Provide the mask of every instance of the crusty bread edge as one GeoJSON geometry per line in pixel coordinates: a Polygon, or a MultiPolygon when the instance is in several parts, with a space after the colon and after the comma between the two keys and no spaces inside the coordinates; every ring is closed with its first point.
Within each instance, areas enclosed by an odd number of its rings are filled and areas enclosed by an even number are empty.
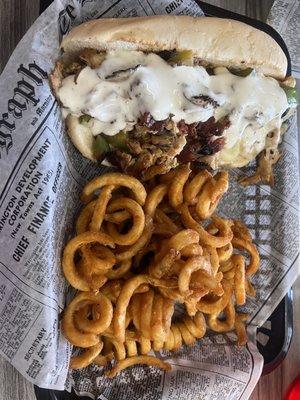
{"type": "Polygon", "coordinates": [[[63,39],[61,46],[65,53],[75,53],[85,48],[93,48],[99,50],[108,50],[123,49],[149,51],[174,50],[192,50],[195,57],[206,63],[244,69],[249,67],[254,68],[267,76],[283,79],[286,75],[287,61],[285,54],[277,42],[268,34],[242,22],[234,20],[210,17],[172,16],[163,15],[132,18],[91,20],[76,27],[63,39]]]}

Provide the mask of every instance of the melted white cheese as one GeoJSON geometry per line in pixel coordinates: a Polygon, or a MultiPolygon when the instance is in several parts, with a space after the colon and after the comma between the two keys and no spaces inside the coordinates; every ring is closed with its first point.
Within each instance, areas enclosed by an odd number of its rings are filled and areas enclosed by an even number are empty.
{"type": "Polygon", "coordinates": [[[134,51],[116,51],[108,53],[100,68],[94,70],[87,66],[76,76],[70,76],[64,79],[58,93],[60,100],[69,113],[77,115],[87,114],[93,117],[89,124],[93,134],[116,135],[120,130],[132,128],[142,113],[149,112],[157,122],[171,116],[176,123],[182,119],[187,123],[203,122],[213,116],[217,119],[228,114],[231,123],[230,127],[224,132],[225,146],[216,156],[218,165],[241,166],[246,164],[264,149],[267,134],[281,124],[281,117],[288,107],[287,99],[285,93],[276,80],[262,75],[254,71],[246,77],[240,77],[230,73],[226,68],[215,68],[215,75],[209,75],[202,66],[171,66],[154,53],[146,54],[134,51]],[[217,102],[219,106],[193,104],[193,98],[201,95],[208,96],[217,102]]]}

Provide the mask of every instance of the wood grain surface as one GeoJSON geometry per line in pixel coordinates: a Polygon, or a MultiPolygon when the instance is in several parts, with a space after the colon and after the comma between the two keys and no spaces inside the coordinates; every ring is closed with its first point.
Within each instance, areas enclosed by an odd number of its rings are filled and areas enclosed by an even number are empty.
{"type": "MultiPolygon", "coordinates": [[[[253,400],[279,400],[284,398],[284,394],[288,386],[296,376],[300,374],[300,326],[299,321],[295,321],[295,316],[300,315],[300,281],[299,278],[294,287],[294,333],[291,347],[287,356],[283,363],[274,371],[270,374],[261,378],[250,399],[253,400]]],[[[38,16],[39,8],[39,0],[0,0],[0,72],[2,71],[10,55],[20,39],[38,16]]],[[[0,400],[35,400],[35,397],[32,384],[28,382],[11,366],[4,360],[0,358],[0,400]]],[[[207,2],[238,13],[244,14],[257,19],[266,20],[269,11],[274,0],[211,0],[207,2]]]]}

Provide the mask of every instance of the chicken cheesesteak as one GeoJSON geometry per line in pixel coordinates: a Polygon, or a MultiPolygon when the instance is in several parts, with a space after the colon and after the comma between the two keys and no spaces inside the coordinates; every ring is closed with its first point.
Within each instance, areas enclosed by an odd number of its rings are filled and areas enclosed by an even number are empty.
{"type": "Polygon", "coordinates": [[[181,163],[194,162],[204,163],[214,169],[242,167],[259,155],[259,167],[254,177],[250,178],[250,183],[261,180],[266,183],[273,183],[272,166],[279,157],[278,146],[283,131],[282,124],[297,103],[294,78],[286,77],[287,60],[279,45],[267,34],[241,22],[225,19],[200,17],[155,16],[138,18],[92,20],[75,28],[62,41],[63,55],[58,61],[50,79],[54,92],[62,107],[69,136],[79,151],[86,157],[94,161],[107,162],[118,167],[125,172],[146,180],[158,174],[164,174],[181,163]]]}

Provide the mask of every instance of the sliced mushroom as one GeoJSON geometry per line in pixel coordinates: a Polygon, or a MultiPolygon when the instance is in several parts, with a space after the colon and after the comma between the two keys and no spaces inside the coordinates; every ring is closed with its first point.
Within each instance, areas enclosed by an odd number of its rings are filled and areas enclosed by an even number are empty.
{"type": "Polygon", "coordinates": [[[209,106],[211,106],[215,108],[219,106],[218,102],[213,99],[209,96],[205,95],[197,95],[199,96],[194,96],[190,98],[187,98],[191,103],[202,107],[205,108],[209,106]]]}
{"type": "Polygon", "coordinates": [[[139,63],[137,66],[122,70],[119,70],[114,72],[110,75],[108,75],[105,79],[110,81],[113,82],[119,82],[128,79],[130,75],[138,69],[141,65],[139,63]]]}

